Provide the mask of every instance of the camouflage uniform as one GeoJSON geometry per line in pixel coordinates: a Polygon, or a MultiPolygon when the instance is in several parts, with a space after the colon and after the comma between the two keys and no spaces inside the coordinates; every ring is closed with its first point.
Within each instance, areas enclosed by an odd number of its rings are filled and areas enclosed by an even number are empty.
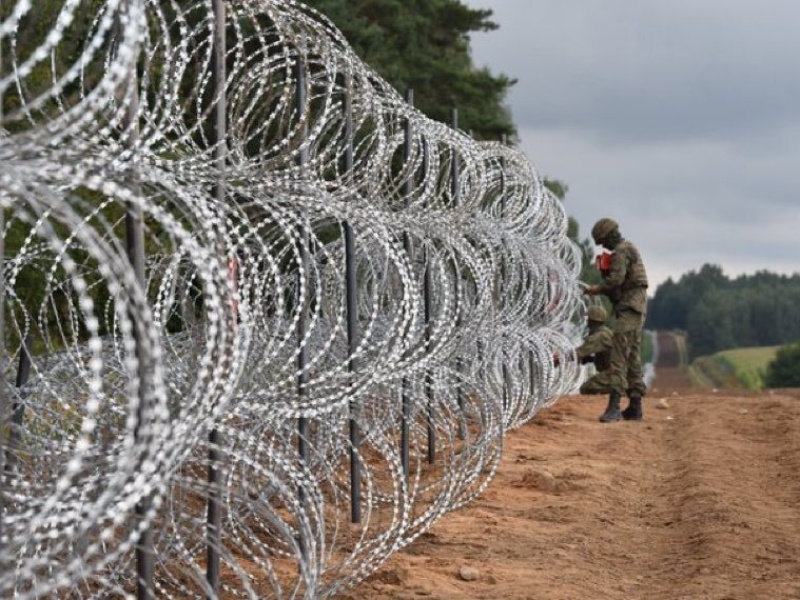
{"type": "Polygon", "coordinates": [[[613,252],[609,267],[605,267],[603,259],[598,262],[604,284],[587,286],[586,293],[593,295],[603,294],[611,300],[615,316],[614,337],[611,352],[609,370],[600,377],[601,383],[606,382],[610,391],[608,405],[599,419],[603,424],[622,420],[643,420],[643,405],[642,398],[646,389],[643,379],[643,371],[641,363],[641,343],[646,311],[648,281],[641,255],[635,246],[622,238],[617,222],[609,218],[602,218],[594,224],[591,235],[594,242],[613,252]],[[628,407],[622,412],[619,406],[621,397],[626,391],[630,400],[628,407]]]}
{"type": "Polygon", "coordinates": [[[582,345],[576,349],[576,356],[581,363],[586,362],[588,358],[593,357],[593,362],[598,372],[586,381],[579,390],[581,394],[605,394],[611,391],[603,377],[610,366],[610,357],[614,334],[606,324],[589,321],[589,333],[582,345]]]}
{"type": "Polygon", "coordinates": [[[625,394],[643,396],[646,390],[641,359],[642,334],[646,315],[647,297],[647,276],[641,256],[637,248],[630,242],[620,238],[613,248],[614,252],[611,268],[604,276],[599,291],[611,300],[616,321],[614,327],[614,338],[610,356],[610,368],[601,378],[601,383],[607,384],[609,390],[620,395],[625,394]]]}

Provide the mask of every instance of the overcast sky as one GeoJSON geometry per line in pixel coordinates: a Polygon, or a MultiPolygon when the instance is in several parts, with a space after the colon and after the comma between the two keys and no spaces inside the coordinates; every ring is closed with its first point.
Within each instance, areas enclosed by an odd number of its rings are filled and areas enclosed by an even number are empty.
{"type": "Polygon", "coordinates": [[[651,282],[651,295],[658,284],[710,263],[720,265],[729,277],[764,269],[785,274],[800,272],[800,0],[461,0],[470,7],[491,9],[499,30],[471,37],[475,63],[519,80],[507,98],[524,150],[540,175],[562,180],[570,187],[565,202],[567,212],[578,220],[582,235],[587,237],[595,220],[606,215],[618,219],[623,235],[641,248],[651,282]]]}

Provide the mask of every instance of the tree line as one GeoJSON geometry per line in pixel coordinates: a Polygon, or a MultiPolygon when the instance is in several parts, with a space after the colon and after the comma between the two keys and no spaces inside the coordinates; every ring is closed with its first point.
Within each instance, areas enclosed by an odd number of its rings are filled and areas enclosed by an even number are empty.
{"type": "Polygon", "coordinates": [[[649,303],[646,327],[653,329],[682,330],[687,334],[690,357],[694,358],[730,348],[781,345],[800,341],[800,273],[789,276],[763,271],[730,279],[718,265],[705,264],[699,270],[686,273],[676,282],[670,278],[659,286],[649,303]]]}
{"type": "Polygon", "coordinates": [[[504,98],[515,80],[503,74],[494,74],[484,67],[477,67],[471,57],[470,33],[496,30],[499,26],[491,20],[492,11],[488,9],[471,9],[458,0],[304,0],[306,4],[328,17],[341,31],[357,55],[396,89],[402,93],[409,88],[414,90],[415,107],[432,119],[448,124],[452,108],[459,109],[459,126],[479,140],[500,141],[504,136],[511,140],[516,137],[516,128],[504,98]]]}

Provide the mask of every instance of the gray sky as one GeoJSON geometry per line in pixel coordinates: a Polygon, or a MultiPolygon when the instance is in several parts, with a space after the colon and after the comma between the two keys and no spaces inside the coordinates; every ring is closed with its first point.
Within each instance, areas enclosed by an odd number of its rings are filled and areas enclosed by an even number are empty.
{"type": "Polygon", "coordinates": [[[707,263],[719,264],[729,277],[764,269],[789,274],[800,271],[800,13],[800,0],[461,0],[470,7],[491,9],[500,29],[471,38],[475,64],[518,79],[508,98],[524,151],[541,175],[562,180],[570,187],[565,202],[567,212],[578,220],[582,236],[588,237],[593,222],[606,215],[619,220],[623,236],[640,246],[651,281],[651,292],[670,275],[674,279],[707,263]]]}

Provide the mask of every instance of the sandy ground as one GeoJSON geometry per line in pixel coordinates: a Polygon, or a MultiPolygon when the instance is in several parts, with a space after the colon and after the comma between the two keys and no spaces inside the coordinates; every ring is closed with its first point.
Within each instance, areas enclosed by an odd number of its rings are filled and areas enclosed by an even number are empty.
{"type": "Polygon", "coordinates": [[[586,396],[564,397],[525,426],[508,434],[500,470],[488,489],[470,505],[444,517],[426,534],[393,557],[376,573],[341,599],[529,599],[533,600],[624,599],[713,599],[717,600],[800,599],[800,390],[760,393],[692,390],[667,348],[646,401],[643,422],[598,423],[606,399],[586,396]]]}

